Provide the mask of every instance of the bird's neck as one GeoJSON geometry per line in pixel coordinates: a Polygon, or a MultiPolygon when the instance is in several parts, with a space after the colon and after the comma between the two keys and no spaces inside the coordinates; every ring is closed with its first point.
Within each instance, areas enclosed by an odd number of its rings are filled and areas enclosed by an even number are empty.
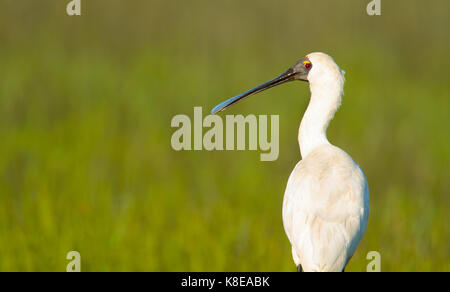
{"type": "Polygon", "coordinates": [[[327,138],[326,132],[330,122],[333,118],[335,113],[340,105],[343,92],[343,82],[332,82],[325,86],[312,83],[310,84],[311,92],[311,98],[307,109],[302,119],[300,126],[298,139],[299,139],[300,150],[302,158],[304,158],[316,148],[325,144],[331,145],[330,144],[327,138]]]}

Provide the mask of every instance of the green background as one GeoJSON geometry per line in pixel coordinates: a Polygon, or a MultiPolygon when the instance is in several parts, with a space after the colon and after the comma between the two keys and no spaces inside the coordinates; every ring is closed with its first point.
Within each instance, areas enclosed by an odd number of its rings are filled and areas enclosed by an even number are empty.
{"type": "Polygon", "coordinates": [[[298,126],[308,102],[309,90],[305,83],[293,82],[260,94],[230,108],[225,114],[280,114],[280,156],[275,162],[260,162],[258,151],[173,151],[170,144],[172,117],[177,114],[193,115],[193,106],[204,106],[204,113],[221,101],[282,73],[297,60],[314,51],[327,52],[347,73],[343,103],[328,131],[330,141],[350,153],[364,171],[369,182],[371,206],[368,230],[346,271],[366,271],[366,254],[373,250],[381,252],[381,271],[450,271],[450,170],[449,125],[450,1],[382,1],[382,16],[366,15],[367,1],[308,0],[302,1],[173,1],[82,0],[82,17],[66,16],[66,0],[0,0],[0,271],[66,271],[66,254],[72,250],[80,251],[82,271],[294,271],[289,242],[284,233],[281,217],[282,198],[289,174],[300,159],[297,137],[298,126]]]}

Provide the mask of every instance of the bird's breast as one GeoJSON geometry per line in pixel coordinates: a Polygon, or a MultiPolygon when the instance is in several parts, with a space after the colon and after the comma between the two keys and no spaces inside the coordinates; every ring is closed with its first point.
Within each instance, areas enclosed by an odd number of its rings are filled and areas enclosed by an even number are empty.
{"type": "Polygon", "coordinates": [[[314,150],[310,154],[297,164],[290,176],[285,193],[283,204],[283,221],[286,233],[294,249],[298,251],[298,259],[315,263],[314,264],[332,265],[332,261],[338,261],[337,256],[345,255],[340,261],[347,258],[349,253],[353,254],[356,247],[353,243],[359,241],[367,224],[368,204],[368,192],[366,180],[360,168],[348,154],[336,147],[327,145],[314,150]],[[319,253],[323,257],[318,257],[319,253]]]}

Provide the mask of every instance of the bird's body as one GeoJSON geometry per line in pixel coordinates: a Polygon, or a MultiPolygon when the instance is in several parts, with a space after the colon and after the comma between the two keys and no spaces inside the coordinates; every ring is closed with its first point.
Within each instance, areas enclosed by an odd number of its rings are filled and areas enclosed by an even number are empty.
{"type": "Polygon", "coordinates": [[[367,183],[361,170],[348,154],[333,145],[323,145],[316,148],[297,164],[288,181],[283,204],[283,220],[285,231],[292,245],[292,253],[294,261],[297,266],[301,265],[304,271],[342,271],[354,252],[367,227],[368,193],[367,183]]]}
{"type": "Polygon", "coordinates": [[[310,102],[301,122],[298,137],[302,159],[295,167],[289,178],[283,202],[283,222],[286,234],[292,246],[292,255],[296,265],[306,271],[342,271],[354,253],[367,227],[369,208],[369,193],[367,181],[361,169],[346,152],[331,144],[327,139],[326,130],[341,102],[344,84],[344,74],[331,57],[323,53],[312,53],[299,61],[278,77],[220,104],[213,109],[213,114],[248,96],[289,81],[300,80],[309,82],[311,91],[310,102]]]}
{"type": "Polygon", "coordinates": [[[354,252],[366,229],[368,219],[369,199],[368,185],[362,171],[349,155],[342,150],[328,142],[326,135],[326,130],[341,102],[344,80],[343,73],[328,55],[316,53],[308,56],[317,70],[311,71],[308,78],[311,89],[311,99],[307,110],[302,120],[299,132],[299,144],[303,159],[297,164],[288,181],[283,204],[283,220],[285,231],[291,243],[294,262],[306,271],[342,271],[354,252]]]}

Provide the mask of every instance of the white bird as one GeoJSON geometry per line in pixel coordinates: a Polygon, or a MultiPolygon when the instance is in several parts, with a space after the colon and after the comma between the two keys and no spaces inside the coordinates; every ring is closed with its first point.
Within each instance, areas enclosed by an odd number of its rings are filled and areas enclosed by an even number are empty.
{"type": "Polygon", "coordinates": [[[292,247],[292,255],[298,271],[344,271],[345,267],[355,251],[367,228],[369,209],[369,193],[367,181],[361,169],[348,154],[328,141],[326,131],[330,122],[341,103],[345,79],[344,73],[329,55],[322,53],[311,53],[297,62],[285,72],[274,79],[221,103],[211,111],[215,113],[223,110],[232,104],[246,97],[272,87],[289,81],[300,80],[309,82],[311,95],[309,104],[301,122],[298,137],[302,159],[296,166],[289,177],[283,203],[283,222],[285,231],[292,247]]]}

